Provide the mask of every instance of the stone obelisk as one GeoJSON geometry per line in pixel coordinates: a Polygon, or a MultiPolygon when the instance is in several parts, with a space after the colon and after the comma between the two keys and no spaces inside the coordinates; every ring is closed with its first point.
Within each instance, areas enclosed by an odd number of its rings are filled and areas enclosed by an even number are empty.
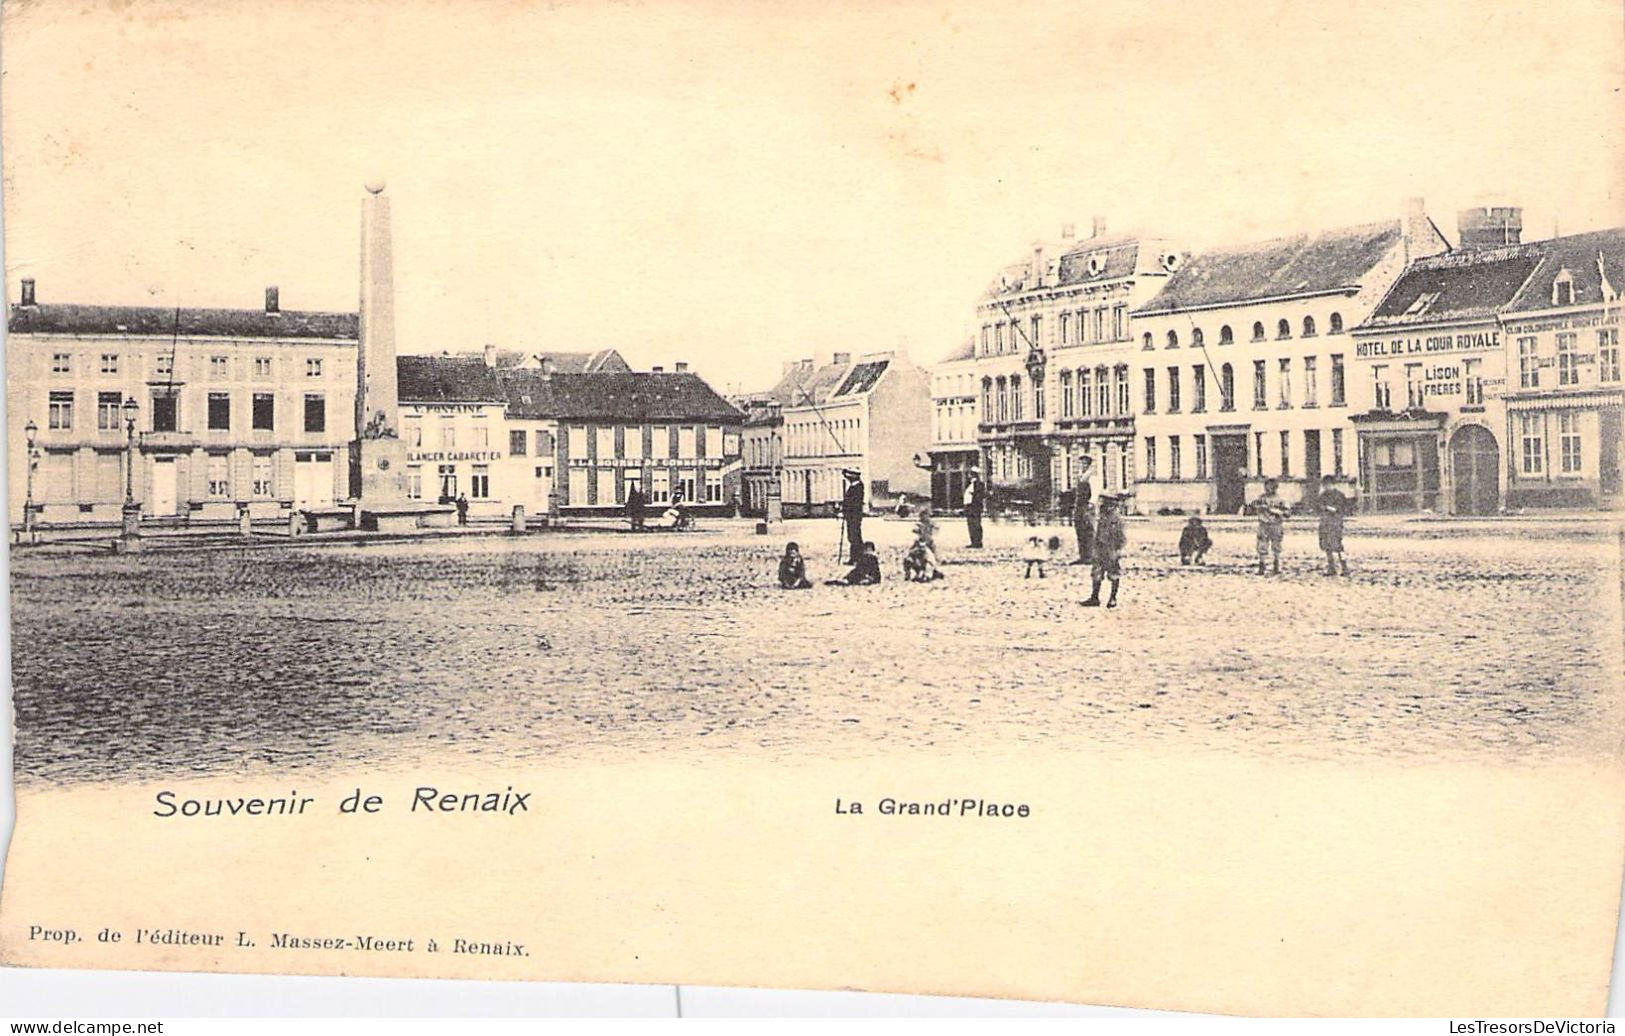
{"type": "Polygon", "coordinates": [[[359,524],[376,527],[378,509],[397,510],[407,503],[405,475],[406,448],[398,436],[399,420],[394,322],[393,268],[389,202],[381,180],[368,183],[363,196],[355,428],[351,465],[351,487],[359,524]]]}

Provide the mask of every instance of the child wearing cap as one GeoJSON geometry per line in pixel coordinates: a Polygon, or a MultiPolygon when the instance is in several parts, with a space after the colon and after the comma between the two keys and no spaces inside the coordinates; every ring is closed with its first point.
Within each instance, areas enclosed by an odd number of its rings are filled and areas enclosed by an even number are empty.
{"type": "Polygon", "coordinates": [[[1103,581],[1109,580],[1111,585],[1109,598],[1105,605],[1109,608],[1116,608],[1121,575],[1120,564],[1121,554],[1126,545],[1126,535],[1120,511],[1121,497],[1107,494],[1101,498],[1091,561],[1092,595],[1082,603],[1087,607],[1100,606],[1100,590],[1103,581]]]}
{"type": "Polygon", "coordinates": [[[1289,509],[1278,493],[1278,482],[1274,479],[1265,479],[1264,494],[1251,505],[1257,519],[1257,574],[1264,575],[1266,556],[1273,561],[1273,574],[1279,574],[1285,519],[1289,509]]]}

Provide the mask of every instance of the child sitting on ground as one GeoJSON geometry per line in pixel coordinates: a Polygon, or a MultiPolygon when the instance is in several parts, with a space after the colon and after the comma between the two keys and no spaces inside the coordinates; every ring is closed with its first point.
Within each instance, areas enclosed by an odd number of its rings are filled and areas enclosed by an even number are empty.
{"type": "Polygon", "coordinates": [[[1203,566],[1205,554],[1211,547],[1211,538],[1200,517],[1192,515],[1188,520],[1179,540],[1179,552],[1182,565],[1198,564],[1203,566]]]}
{"type": "Polygon", "coordinates": [[[909,581],[928,582],[944,578],[938,567],[934,552],[927,540],[922,537],[918,537],[904,557],[903,564],[905,580],[909,581]]]}
{"type": "Polygon", "coordinates": [[[805,563],[797,543],[792,541],[787,544],[779,563],[779,580],[781,589],[794,590],[812,588],[806,576],[805,563]]]}

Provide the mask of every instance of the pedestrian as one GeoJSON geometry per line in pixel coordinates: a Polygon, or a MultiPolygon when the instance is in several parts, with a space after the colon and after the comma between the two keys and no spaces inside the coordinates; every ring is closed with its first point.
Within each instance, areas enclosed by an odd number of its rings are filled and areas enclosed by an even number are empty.
{"type": "Polygon", "coordinates": [[[1073,564],[1080,565],[1090,564],[1094,537],[1093,490],[1088,478],[1092,465],[1092,457],[1086,455],[1079,458],[1077,478],[1074,493],[1073,522],[1077,540],[1078,558],[1073,564]]]}
{"type": "Polygon", "coordinates": [[[459,493],[455,503],[458,519],[459,526],[466,526],[468,523],[468,515],[469,503],[465,494],[459,493]]]}
{"type": "Polygon", "coordinates": [[[1327,475],[1322,478],[1321,490],[1317,502],[1319,513],[1318,536],[1320,549],[1326,554],[1327,566],[1324,574],[1330,576],[1339,575],[1339,567],[1343,576],[1349,575],[1343,543],[1344,519],[1350,508],[1351,502],[1348,497],[1336,488],[1333,475],[1327,475]]]}
{"type": "Polygon", "coordinates": [[[1021,559],[1024,563],[1024,579],[1031,577],[1035,567],[1040,579],[1045,578],[1044,564],[1048,557],[1044,539],[1036,534],[1028,537],[1021,553],[1021,559]]]}
{"type": "Polygon", "coordinates": [[[640,486],[636,482],[627,487],[625,506],[626,514],[631,531],[643,531],[645,520],[644,512],[645,506],[645,498],[640,486]]]}
{"type": "Polygon", "coordinates": [[[781,589],[790,590],[808,589],[812,585],[806,576],[805,561],[796,542],[792,541],[787,543],[784,553],[779,562],[778,578],[781,589]]]}
{"type": "Polygon", "coordinates": [[[1278,482],[1274,479],[1266,479],[1264,483],[1264,494],[1250,505],[1257,518],[1257,553],[1258,557],[1257,574],[1265,574],[1266,557],[1271,561],[1273,574],[1279,574],[1284,530],[1284,522],[1288,512],[1288,507],[1278,494],[1278,482]]]}
{"type": "Polygon", "coordinates": [[[905,581],[930,582],[943,579],[932,545],[922,537],[917,536],[913,544],[905,555],[903,563],[905,581]]]}
{"type": "Polygon", "coordinates": [[[1110,495],[1103,495],[1100,500],[1099,521],[1096,525],[1091,564],[1092,595],[1082,603],[1087,607],[1097,607],[1101,604],[1100,591],[1103,581],[1110,580],[1110,593],[1106,607],[1116,608],[1121,576],[1120,556],[1126,545],[1126,536],[1119,510],[1120,498],[1110,495]]]}
{"type": "Polygon", "coordinates": [[[935,552],[935,537],[936,526],[929,503],[922,503],[918,511],[914,531],[917,540],[923,540],[929,549],[935,552]]]}
{"type": "Polygon", "coordinates": [[[845,484],[841,507],[845,525],[846,537],[849,548],[848,563],[858,564],[863,555],[862,521],[865,504],[864,490],[860,471],[845,468],[842,472],[845,484]]]}
{"type": "Polygon", "coordinates": [[[978,472],[973,471],[969,473],[963,496],[963,508],[967,524],[971,548],[981,549],[983,545],[983,536],[982,521],[985,505],[985,489],[978,472]]]}
{"type": "Polygon", "coordinates": [[[872,542],[864,542],[858,559],[844,578],[826,581],[826,585],[843,586],[874,585],[881,582],[881,574],[875,546],[872,542]]]}
{"type": "Polygon", "coordinates": [[[1194,514],[1188,520],[1181,534],[1178,548],[1182,565],[1203,565],[1206,552],[1211,548],[1211,538],[1200,517],[1194,514]]]}

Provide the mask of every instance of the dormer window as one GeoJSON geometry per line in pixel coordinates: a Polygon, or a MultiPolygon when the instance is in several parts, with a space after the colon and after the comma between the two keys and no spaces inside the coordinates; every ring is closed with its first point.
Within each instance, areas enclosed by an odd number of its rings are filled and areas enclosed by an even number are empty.
{"type": "Polygon", "coordinates": [[[1417,297],[1403,315],[1410,316],[1419,315],[1425,312],[1439,297],[1439,292],[1424,292],[1417,297]]]}
{"type": "Polygon", "coordinates": [[[1566,269],[1562,269],[1553,282],[1552,302],[1554,306],[1568,306],[1574,304],[1574,290],[1572,274],[1566,269]]]}

